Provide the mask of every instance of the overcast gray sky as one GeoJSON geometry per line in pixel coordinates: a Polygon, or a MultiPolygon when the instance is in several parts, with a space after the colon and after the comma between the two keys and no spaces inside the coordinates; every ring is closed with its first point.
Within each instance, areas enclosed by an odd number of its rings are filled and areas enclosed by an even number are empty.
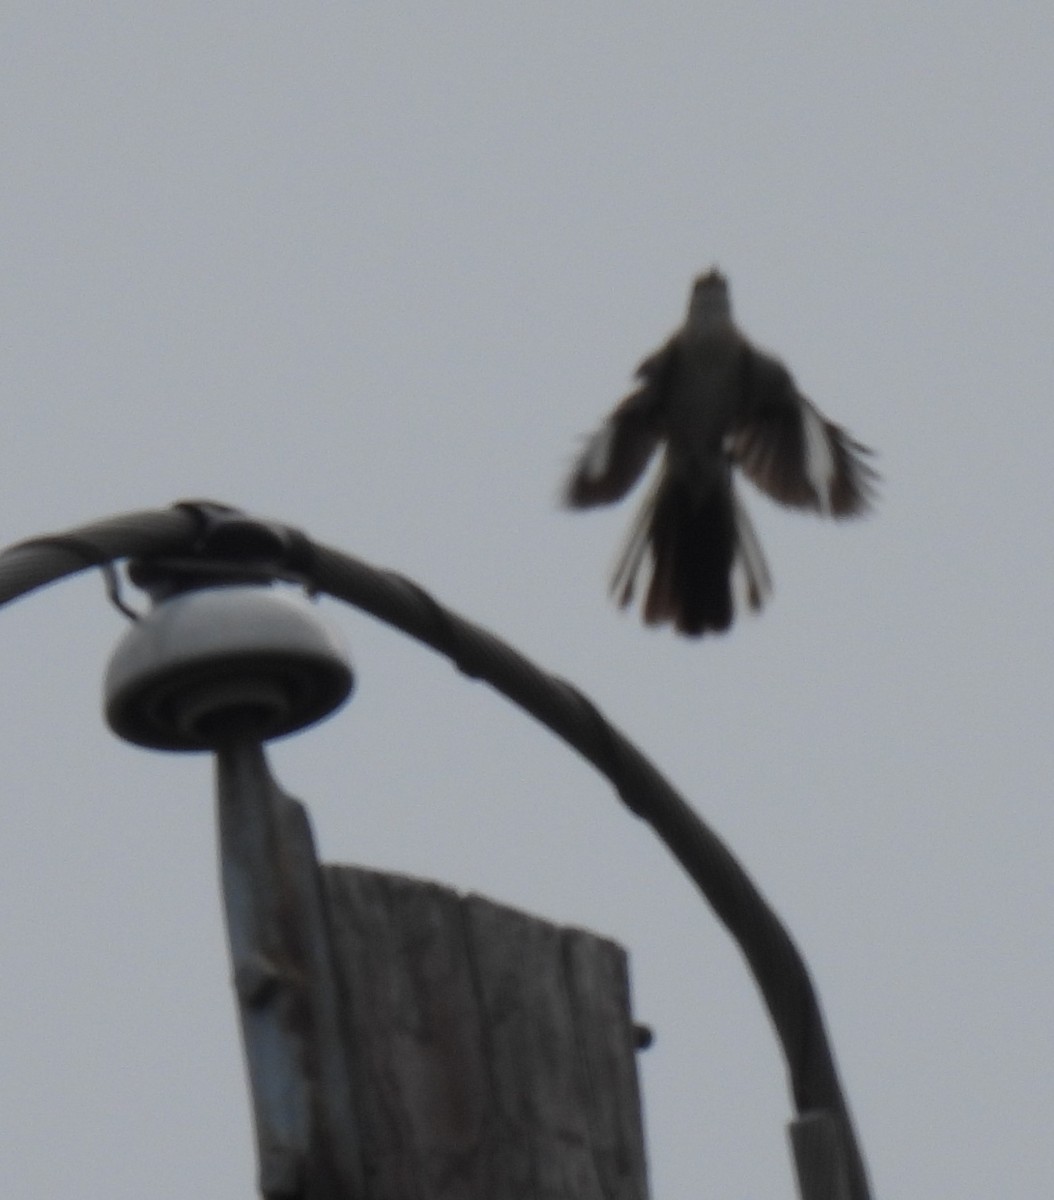
{"type": "MultiPolygon", "coordinates": [[[[1054,17],[1049,4],[612,4],[12,3],[0,19],[2,142],[0,201],[0,542],[204,494],[285,520],[372,562],[397,568],[587,691],[722,832],[792,929],[817,979],[877,1193],[886,1196],[1041,1196],[1054,1176],[1054,1107],[1051,675],[1051,543],[1054,17]],[[724,638],[692,643],[644,628],[606,602],[606,574],[632,509],[564,514],[554,497],[578,440],[625,390],[634,366],[679,321],[692,276],[715,262],[729,274],[742,326],[789,362],[806,393],[880,453],[884,497],[873,519],[833,526],[746,496],[776,580],[771,607],[724,638]]],[[[9,1196],[228,1197],[252,1194],[252,1135],[217,893],[209,759],[148,754],[115,740],[99,716],[100,677],[123,622],[86,575],[0,614],[5,798],[0,903],[0,1160],[9,1196]]],[[[327,605],[347,636],[360,681],[353,704],[329,723],[272,749],[281,782],[309,802],[324,858],[424,875],[615,937],[631,951],[636,1012],[658,1035],[641,1061],[653,1195],[752,1198],[794,1195],[784,1128],[791,1109],[774,1037],[736,949],[663,851],[584,764],[533,723],[432,655],[357,613],[327,605]]]]}

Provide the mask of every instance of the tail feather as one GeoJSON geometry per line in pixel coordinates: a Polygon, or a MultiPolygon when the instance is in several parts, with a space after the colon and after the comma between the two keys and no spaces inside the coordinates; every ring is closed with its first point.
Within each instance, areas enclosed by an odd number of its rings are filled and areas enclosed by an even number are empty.
{"type": "Polygon", "coordinates": [[[770,588],[769,575],[759,543],[745,510],[735,496],[730,482],[717,484],[702,497],[664,468],[635,520],[612,578],[612,590],[622,608],[633,600],[646,549],[650,551],[651,575],[642,606],[644,621],[651,626],[672,623],[679,632],[692,636],[727,630],[732,623],[735,609],[732,586],[733,568],[744,577],[749,607],[760,608],[770,588]]]}
{"type": "Polygon", "coordinates": [[[736,549],[733,576],[750,609],[754,611],[760,610],[772,589],[771,578],[762,548],[746,508],[737,494],[733,491],[736,527],[736,549]]]}

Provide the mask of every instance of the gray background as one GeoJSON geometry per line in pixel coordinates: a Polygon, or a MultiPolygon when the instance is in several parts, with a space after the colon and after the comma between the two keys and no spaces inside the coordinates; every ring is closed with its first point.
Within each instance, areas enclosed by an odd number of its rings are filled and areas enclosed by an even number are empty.
{"type": "MultiPolygon", "coordinates": [[[[0,194],[0,540],[5,543],[106,515],[206,494],[291,522],[370,561],[399,569],[588,691],[724,834],[793,930],[816,976],[878,1194],[886,1196],[1040,1196],[1054,1174],[1050,744],[1052,163],[1054,18],[1048,4],[617,4],[44,3],[9,3],[0,19],[2,150],[0,194]],[[742,326],[786,359],[818,405],[880,451],[885,495],[874,519],[835,527],[747,496],[776,580],[767,613],[701,645],[648,631],[606,602],[606,575],[631,508],[571,516],[556,508],[557,484],[580,438],[625,390],[634,365],[679,321],[692,276],[715,262],[729,273],[742,326]]],[[[209,760],[151,755],[116,741],[99,718],[100,675],[123,622],[85,575],[6,610],[0,620],[4,797],[0,879],[0,1160],[8,1196],[224,1197],[252,1195],[252,1139],[217,896],[209,760]]],[[[310,802],[324,856],[429,876],[616,937],[631,950],[636,1009],[659,1039],[641,1061],[654,1195],[782,1198],[793,1194],[784,1130],[790,1107],[773,1035],[737,951],[652,837],[560,743],[444,662],[359,614],[327,604],[349,640],[361,685],[349,710],[272,752],[282,782],[310,802]]]]}

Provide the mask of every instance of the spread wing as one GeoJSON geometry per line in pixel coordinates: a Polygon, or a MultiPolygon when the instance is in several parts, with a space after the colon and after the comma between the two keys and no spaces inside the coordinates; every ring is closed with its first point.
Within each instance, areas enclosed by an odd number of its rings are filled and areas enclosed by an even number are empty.
{"type": "Polygon", "coordinates": [[[778,360],[750,348],[745,357],[743,375],[743,399],[738,419],[726,437],[726,450],[751,481],[778,502],[839,517],[862,514],[871,507],[880,476],[868,460],[872,452],[827,418],[798,390],[788,370],[778,360]]]}
{"type": "Polygon", "coordinates": [[[640,478],[663,436],[664,400],[677,355],[676,339],[672,339],[665,346],[642,362],[635,374],[641,385],[621,401],[596,432],[587,439],[568,476],[563,493],[564,504],[578,508],[613,502],[622,498],[640,478]]]}

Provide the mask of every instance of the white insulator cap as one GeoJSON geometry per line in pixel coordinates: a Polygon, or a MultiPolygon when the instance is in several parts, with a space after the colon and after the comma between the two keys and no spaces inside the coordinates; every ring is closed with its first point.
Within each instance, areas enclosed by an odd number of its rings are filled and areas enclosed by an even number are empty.
{"type": "Polygon", "coordinates": [[[229,586],[185,592],[163,602],[126,632],[111,657],[104,685],[104,708],[109,726],[123,739],[151,748],[177,751],[209,751],[239,732],[265,741],[290,734],[331,714],[349,697],[354,683],[351,665],[340,639],[305,598],[262,586],[229,586]]]}

